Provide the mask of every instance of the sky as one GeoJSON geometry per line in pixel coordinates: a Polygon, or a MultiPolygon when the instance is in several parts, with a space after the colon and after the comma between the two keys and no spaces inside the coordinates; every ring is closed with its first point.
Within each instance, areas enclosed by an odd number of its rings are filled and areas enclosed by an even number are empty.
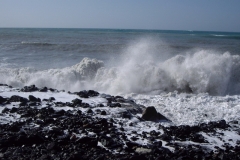
{"type": "Polygon", "coordinates": [[[183,30],[206,31],[217,31],[240,32],[240,0],[67,0],[0,0],[0,27],[3,28],[9,27],[32,28],[103,28],[126,29],[148,29],[171,30],[183,30]]]}

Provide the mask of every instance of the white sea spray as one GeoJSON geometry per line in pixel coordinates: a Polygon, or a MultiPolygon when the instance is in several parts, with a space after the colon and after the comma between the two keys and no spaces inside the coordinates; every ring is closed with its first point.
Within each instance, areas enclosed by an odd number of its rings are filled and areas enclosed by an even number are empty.
{"type": "Polygon", "coordinates": [[[211,95],[215,95],[238,94],[240,91],[240,69],[240,57],[236,55],[231,55],[229,52],[221,53],[211,50],[196,50],[183,54],[179,54],[169,58],[167,53],[163,53],[167,49],[162,50],[153,40],[144,39],[130,45],[127,49],[124,50],[121,57],[113,62],[105,62],[95,59],[85,58],[79,63],[70,67],[67,67],[59,69],[38,70],[29,68],[0,68],[0,72],[1,76],[0,83],[4,83],[16,87],[21,87],[34,84],[39,87],[43,87],[45,86],[68,91],[77,91],[85,89],[92,89],[111,94],[126,94],[131,93],[158,94],[164,92],[171,92],[175,91],[189,93],[208,93],[211,95]],[[104,65],[107,63],[112,65],[104,65]]]}

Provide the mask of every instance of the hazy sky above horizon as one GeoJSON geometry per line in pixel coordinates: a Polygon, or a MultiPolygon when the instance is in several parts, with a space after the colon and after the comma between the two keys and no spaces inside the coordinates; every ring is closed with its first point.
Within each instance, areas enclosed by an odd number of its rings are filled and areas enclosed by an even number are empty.
{"type": "Polygon", "coordinates": [[[149,1],[145,0],[138,0],[134,1],[128,0],[72,0],[68,1],[64,0],[0,0],[0,27],[10,27],[57,28],[107,28],[130,29],[155,29],[178,30],[220,31],[240,32],[240,0],[201,0],[197,1],[187,0],[153,0],[149,1]]]}

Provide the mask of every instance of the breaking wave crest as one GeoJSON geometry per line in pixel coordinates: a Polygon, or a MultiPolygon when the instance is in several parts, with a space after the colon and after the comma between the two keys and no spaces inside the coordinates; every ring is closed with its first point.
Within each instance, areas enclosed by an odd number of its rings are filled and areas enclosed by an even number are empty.
{"type": "Polygon", "coordinates": [[[72,91],[77,91],[85,89],[94,89],[102,92],[114,94],[137,93],[152,93],[156,94],[164,91],[169,92],[175,91],[193,93],[208,93],[212,95],[240,94],[240,56],[234,55],[234,56],[227,52],[221,54],[208,50],[200,50],[193,53],[182,55],[177,55],[167,59],[162,59],[160,55],[153,54],[152,46],[144,42],[140,42],[129,47],[115,65],[108,67],[104,67],[104,62],[94,59],[85,58],[79,63],[70,67],[60,69],[36,70],[29,68],[19,68],[15,69],[9,68],[1,68],[0,71],[1,76],[0,83],[4,83],[12,86],[21,87],[34,84],[40,87],[45,87],[44,86],[72,91]]]}

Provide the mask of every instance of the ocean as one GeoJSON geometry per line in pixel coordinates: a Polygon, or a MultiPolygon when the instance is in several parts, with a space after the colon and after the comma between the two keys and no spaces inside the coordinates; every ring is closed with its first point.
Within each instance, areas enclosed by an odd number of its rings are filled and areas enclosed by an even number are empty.
{"type": "MultiPolygon", "coordinates": [[[[185,31],[153,30],[110,29],[76,29],[0,28],[0,117],[1,133],[0,146],[1,152],[0,157],[10,157],[19,144],[21,149],[26,147],[30,150],[35,147],[51,146],[56,143],[64,150],[75,150],[78,140],[85,143],[86,139],[94,141],[94,145],[102,149],[106,155],[119,153],[118,156],[140,154],[149,154],[148,156],[161,153],[168,155],[180,157],[184,148],[187,154],[199,155],[214,158],[225,156],[236,156],[229,159],[237,159],[239,154],[240,124],[240,33],[221,32],[185,31]],[[169,120],[153,122],[143,120],[141,110],[149,106],[154,106],[157,112],[169,120]],[[33,135],[31,131],[41,133],[40,140],[32,143],[21,139],[23,136],[26,140],[33,135]],[[93,93],[93,96],[80,96],[87,93],[93,93]],[[35,91],[26,91],[29,86],[35,91]],[[42,91],[34,87],[43,88],[42,91]],[[154,146],[161,150],[155,150],[154,146]],[[69,144],[70,148],[64,145],[69,144]],[[105,126],[101,127],[102,122],[105,126]],[[62,143],[64,138],[66,142],[62,143]],[[101,93],[97,94],[93,91],[101,93]]],[[[51,152],[48,156],[55,157],[67,156],[61,153],[55,155],[51,152]]],[[[39,158],[42,153],[37,155],[39,149],[33,149],[34,156],[39,158]]],[[[82,149],[87,150],[84,145],[82,149]]]]}
{"type": "Polygon", "coordinates": [[[157,107],[174,121],[178,124],[192,124],[214,120],[224,119],[228,120],[239,119],[240,83],[240,33],[222,32],[183,31],[151,30],[109,29],[62,29],[0,28],[0,83],[19,88],[33,84],[39,87],[48,87],[73,92],[83,90],[95,90],[102,93],[117,95],[121,95],[126,97],[135,99],[138,103],[145,105],[152,105],[157,107]],[[176,111],[179,116],[174,116],[176,111]],[[189,110],[195,110],[190,113],[189,110]]]}

